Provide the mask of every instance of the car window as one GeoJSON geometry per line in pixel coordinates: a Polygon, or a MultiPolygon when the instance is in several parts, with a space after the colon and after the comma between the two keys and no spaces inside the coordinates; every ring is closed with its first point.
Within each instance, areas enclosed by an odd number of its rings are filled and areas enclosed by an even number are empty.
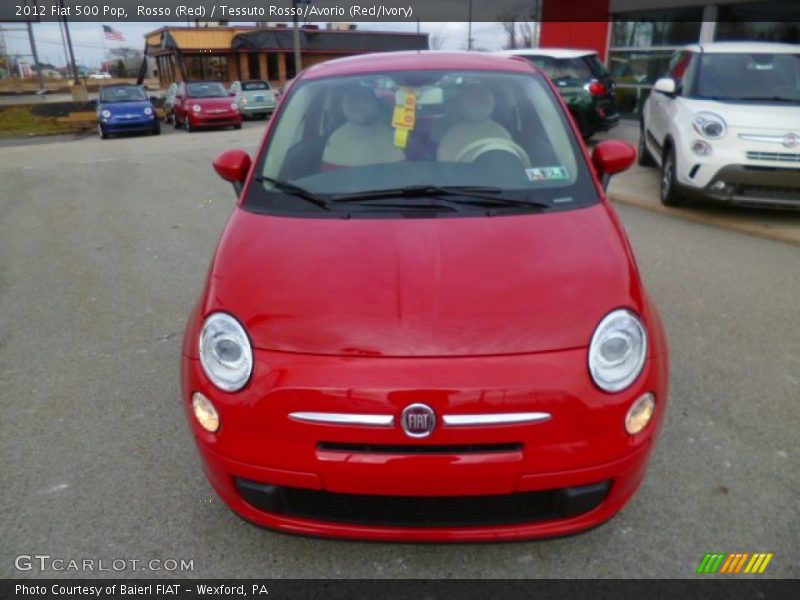
{"type": "Polygon", "coordinates": [[[131,86],[129,87],[124,87],[104,88],[100,94],[100,101],[105,103],[126,102],[138,102],[148,100],[144,93],[140,88],[131,86]]]}
{"type": "Polygon", "coordinates": [[[399,72],[299,81],[293,87],[255,171],[267,179],[252,187],[244,206],[270,212],[303,212],[309,209],[308,203],[282,193],[269,179],[292,183],[314,193],[330,197],[405,186],[482,186],[541,202],[558,209],[590,205],[598,199],[580,149],[550,86],[539,75],[492,72],[399,72]]]}
{"type": "Polygon", "coordinates": [[[188,97],[197,98],[202,98],[225,97],[229,95],[222,84],[218,82],[201,82],[199,83],[190,83],[186,85],[187,95],[188,97]]]}
{"type": "Polygon", "coordinates": [[[605,73],[605,68],[597,61],[600,70],[599,74],[593,72],[588,61],[584,57],[572,58],[554,58],[546,56],[525,56],[525,58],[538,67],[542,69],[555,81],[557,80],[581,83],[596,77],[601,76],[605,73]]]}
{"type": "Polygon", "coordinates": [[[704,53],[699,56],[699,62],[692,92],[692,97],[734,101],[768,101],[794,103],[800,102],[800,54],[746,53],[704,53]]]}
{"type": "Polygon", "coordinates": [[[249,82],[245,82],[241,85],[244,91],[249,91],[266,90],[270,89],[268,84],[263,81],[251,81],[249,82]]]}

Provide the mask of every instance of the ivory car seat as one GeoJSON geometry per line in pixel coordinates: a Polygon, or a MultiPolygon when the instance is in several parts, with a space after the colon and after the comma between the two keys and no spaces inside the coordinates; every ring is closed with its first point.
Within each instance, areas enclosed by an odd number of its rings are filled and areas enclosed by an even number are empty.
{"type": "Polygon", "coordinates": [[[481,85],[474,85],[466,88],[459,97],[461,121],[450,128],[442,137],[437,152],[438,161],[455,162],[464,149],[478,141],[501,138],[511,140],[511,136],[505,128],[491,118],[495,105],[495,96],[488,87],[481,85]]]}
{"type": "Polygon", "coordinates": [[[347,92],[342,101],[342,108],[346,121],[333,132],[326,143],[323,153],[322,166],[323,170],[374,164],[390,163],[404,160],[405,156],[404,151],[394,145],[394,131],[389,125],[381,122],[381,112],[379,103],[373,92],[364,88],[357,88],[347,92]]]}

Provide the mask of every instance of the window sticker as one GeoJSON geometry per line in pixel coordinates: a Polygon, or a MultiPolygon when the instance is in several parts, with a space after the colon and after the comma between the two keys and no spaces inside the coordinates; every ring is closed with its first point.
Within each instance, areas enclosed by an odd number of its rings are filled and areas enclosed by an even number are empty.
{"type": "Polygon", "coordinates": [[[561,166],[551,166],[549,167],[538,167],[525,169],[526,174],[531,181],[564,180],[569,180],[569,174],[566,168],[561,166]]]}
{"type": "Polygon", "coordinates": [[[408,132],[414,129],[415,124],[416,102],[417,104],[416,92],[409,88],[405,87],[401,87],[397,92],[395,96],[395,107],[392,120],[392,126],[395,130],[394,139],[394,146],[401,148],[406,148],[408,141],[408,132]]]}

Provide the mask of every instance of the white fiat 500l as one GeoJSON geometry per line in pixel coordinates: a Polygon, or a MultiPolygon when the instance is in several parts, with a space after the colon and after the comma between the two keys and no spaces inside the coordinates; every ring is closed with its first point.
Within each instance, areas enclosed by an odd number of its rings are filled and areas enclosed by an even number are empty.
{"type": "Polygon", "coordinates": [[[639,164],[661,167],[660,199],[666,205],[680,205],[694,197],[744,205],[800,208],[800,46],[787,44],[755,43],[713,43],[689,46],[676,52],[671,59],[667,76],[656,81],[642,113],[639,153],[639,164]]]}

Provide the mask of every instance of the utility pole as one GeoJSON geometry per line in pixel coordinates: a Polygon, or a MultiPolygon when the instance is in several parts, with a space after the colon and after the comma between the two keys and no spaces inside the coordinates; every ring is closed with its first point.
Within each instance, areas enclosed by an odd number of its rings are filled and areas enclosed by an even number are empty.
{"type": "Polygon", "coordinates": [[[293,14],[293,41],[294,55],[295,77],[302,69],[302,65],[300,45],[300,40],[298,9],[298,4],[311,4],[312,0],[292,0],[293,14]]]}
{"type": "Polygon", "coordinates": [[[36,69],[37,73],[38,86],[40,91],[44,90],[44,86],[42,70],[40,65],[32,27],[31,20],[26,21],[30,45],[34,62],[34,68],[36,69]]]}
{"type": "Polygon", "coordinates": [[[468,44],[467,48],[470,52],[472,49],[472,20],[473,0],[469,0],[468,19],[468,44]]]}
{"type": "MultiPolygon", "coordinates": [[[[70,34],[67,19],[66,17],[62,17],[65,34],[70,58],[70,62],[73,75],[74,84],[79,84],[78,73],[70,34]]],[[[63,14],[67,13],[64,7],[64,0],[59,0],[59,3],[63,14]]]]}

